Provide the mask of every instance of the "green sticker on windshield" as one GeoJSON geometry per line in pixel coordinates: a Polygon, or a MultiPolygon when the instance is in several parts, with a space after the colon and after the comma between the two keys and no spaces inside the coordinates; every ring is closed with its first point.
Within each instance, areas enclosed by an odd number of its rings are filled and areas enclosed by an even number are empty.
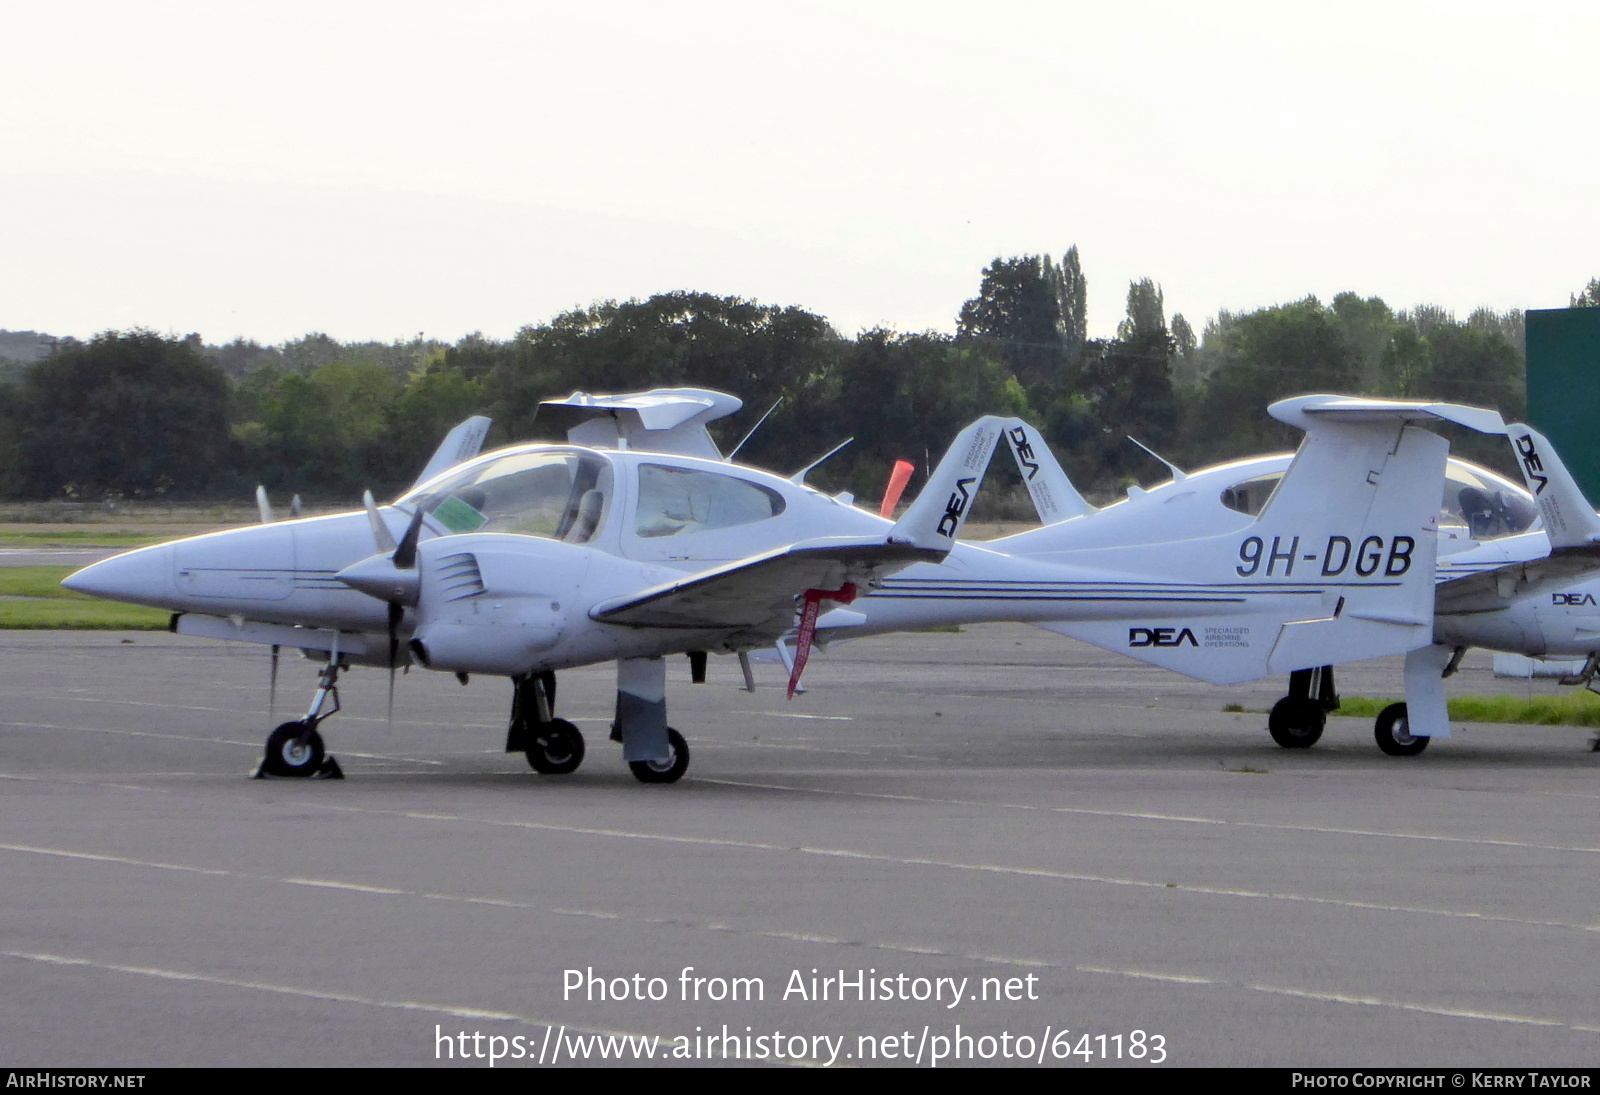
{"type": "Polygon", "coordinates": [[[452,496],[448,498],[433,511],[433,517],[453,533],[466,533],[475,531],[483,525],[487,519],[481,512],[457,497],[452,496]]]}

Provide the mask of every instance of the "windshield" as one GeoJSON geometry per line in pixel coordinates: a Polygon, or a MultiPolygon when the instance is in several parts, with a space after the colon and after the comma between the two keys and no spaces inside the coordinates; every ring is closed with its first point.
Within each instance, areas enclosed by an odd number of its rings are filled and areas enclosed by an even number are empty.
{"type": "Polygon", "coordinates": [[[594,454],[572,451],[542,450],[516,453],[467,467],[428,484],[426,492],[414,492],[399,501],[419,506],[452,533],[499,532],[546,537],[572,543],[587,543],[600,527],[611,491],[612,475],[609,463],[594,454]]]}

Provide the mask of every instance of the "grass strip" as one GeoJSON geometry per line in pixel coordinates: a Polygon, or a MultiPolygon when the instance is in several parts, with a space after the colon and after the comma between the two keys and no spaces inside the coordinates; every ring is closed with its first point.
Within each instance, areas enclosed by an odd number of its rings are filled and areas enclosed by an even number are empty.
{"type": "MultiPolygon", "coordinates": [[[[1575,688],[1558,695],[1519,697],[1506,695],[1490,696],[1461,696],[1448,699],[1448,710],[1451,721],[1541,725],[1566,725],[1582,727],[1600,727],[1600,698],[1586,689],[1575,688]]],[[[1344,697],[1335,715],[1372,719],[1396,699],[1364,697],[1344,697]]]]}
{"type": "Polygon", "coordinates": [[[0,629],[13,630],[49,629],[106,630],[166,630],[171,614],[167,611],[103,600],[62,588],[59,582],[77,568],[67,566],[34,566],[30,567],[0,567],[0,629]]]}

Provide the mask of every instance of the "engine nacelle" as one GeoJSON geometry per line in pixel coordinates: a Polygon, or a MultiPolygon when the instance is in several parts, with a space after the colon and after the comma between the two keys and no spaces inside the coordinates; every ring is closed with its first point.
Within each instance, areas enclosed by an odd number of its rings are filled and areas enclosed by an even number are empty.
{"type": "Polygon", "coordinates": [[[586,620],[582,595],[594,550],[536,537],[500,534],[467,534],[424,541],[419,546],[420,589],[411,652],[428,669],[513,676],[528,672],[540,655],[559,643],[570,619],[586,620]]]}

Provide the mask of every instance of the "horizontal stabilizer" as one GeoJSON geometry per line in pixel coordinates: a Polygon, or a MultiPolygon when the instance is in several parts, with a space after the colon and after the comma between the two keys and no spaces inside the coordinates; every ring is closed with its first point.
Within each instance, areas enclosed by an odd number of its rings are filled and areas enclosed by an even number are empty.
{"type": "Polygon", "coordinates": [[[744,405],[737,397],[713,390],[685,388],[662,388],[639,393],[601,394],[574,392],[566,398],[541,401],[537,415],[539,422],[551,421],[566,432],[569,443],[597,448],[630,449],[669,453],[719,460],[722,456],[705,425],[737,412],[744,405]]]}
{"type": "Polygon", "coordinates": [[[1311,430],[1318,421],[1339,421],[1356,423],[1449,421],[1488,435],[1506,434],[1506,427],[1498,413],[1488,409],[1439,402],[1395,400],[1329,395],[1306,395],[1276,402],[1267,409],[1273,417],[1303,430],[1311,430]]]}

